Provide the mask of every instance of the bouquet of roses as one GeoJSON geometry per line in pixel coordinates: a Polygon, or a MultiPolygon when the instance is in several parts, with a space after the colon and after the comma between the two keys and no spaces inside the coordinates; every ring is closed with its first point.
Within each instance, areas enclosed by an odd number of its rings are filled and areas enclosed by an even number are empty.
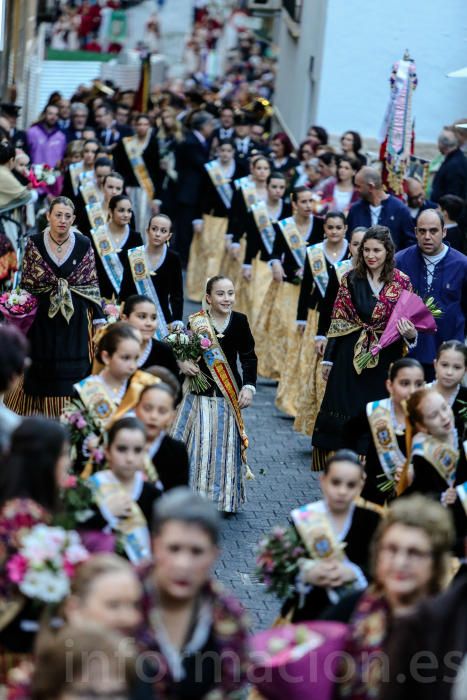
{"type": "Polygon", "coordinates": [[[60,171],[53,168],[46,164],[33,164],[32,168],[36,181],[39,186],[43,185],[50,186],[54,185],[60,175],[60,171]]]}
{"type": "Polygon", "coordinates": [[[379,340],[371,349],[360,357],[357,362],[360,371],[366,368],[373,357],[376,357],[382,349],[397,341],[401,337],[397,328],[398,321],[404,318],[413,323],[417,331],[432,334],[437,331],[435,319],[442,316],[442,311],[436,307],[433,297],[428,298],[425,302],[417,295],[406,290],[403,290],[392,312],[386,327],[379,340]]]}
{"type": "Polygon", "coordinates": [[[74,531],[67,531],[60,527],[52,527],[42,524],[38,524],[25,533],[21,538],[20,545],[17,553],[10,558],[6,565],[8,580],[17,585],[21,593],[28,598],[44,603],[59,603],[70,593],[70,579],[74,576],[75,567],[88,558],[88,552],[82,545],[79,535],[74,531]]]}
{"type": "Polygon", "coordinates": [[[60,420],[68,429],[75,458],[91,460],[94,465],[102,465],[105,459],[104,451],[102,446],[101,429],[94,419],[92,415],[79,400],[72,399],[68,403],[61,415],[60,420]]]}
{"type": "Polygon", "coordinates": [[[115,304],[103,302],[103,311],[106,317],[107,324],[111,324],[119,321],[120,317],[120,307],[115,304]]]}
{"type": "MultiPolygon", "coordinates": [[[[207,336],[188,330],[178,329],[171,333],[164,339],[171,347],[177,359],[181,361],[189,360],[198,363],[204,351],[209,349],[212,345],[212,341],[207,336]]],[[[210,379],[207,375],[200,371],[197,375],[185,377],[187,378],[190,393],[201,393],[210,387],[210,379]]]]}
{"type": "Polygon", "coordinates": [[[295,579],[299,572],[299,559],[306,556],[306,550],[298,533],[294,527],[286,527],[275,526],[271,533],[259,542],[257,553],[255,574],[259,581],[265,584],[267,592],[275,594],[280,599],[285,599],[293,592],[295,579]]]}
{"type": "Polygon", "coordinates": [[[314,621],[298,624],[288,624],[261,632],[250,638],[251,681],[262,697],[268,700],[330,700],[334,695],[336,679],[342,673],[339,668],[348,633],[347,626],[338,622],[314,621]]]}
{"type": "Polygon", "coordinates": [[[25,290],[18,287],[14,290],[5,293],[0,296],[0,311],[10,324],[16,326],[22,333],[26,335],[32,324],[37,313],[38,303],[37,298],[25,290]]]}
{"type": "Polygon", "coordinates": [[[60,499],[62,506],[62,510],[54,519],[54,524],[59,525],[67,530],[78,529],[82,523],[86,522],[94,513],[92,506],[94,502],[92,492],[84,479],[73,475],[69,475],[60,491],[60,499]]]}

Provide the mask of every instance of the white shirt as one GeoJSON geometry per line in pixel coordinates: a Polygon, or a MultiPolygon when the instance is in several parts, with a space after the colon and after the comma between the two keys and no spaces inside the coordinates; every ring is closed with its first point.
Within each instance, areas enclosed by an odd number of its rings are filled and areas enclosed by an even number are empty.
{"type": "Polygon", "coordinates": [[[374,226],[378,224],[380,213],[381,215],[382,205],[380,204],[381,205],[377,206],[370,205],[371,221],[371,225],[374,226]]]}
{"type": "Polygon", "coordinates": [[[436,265],[444,258],[447,253],[449,249],[444,243],[443,248],[440,253],[430,256],[423,254],[422,253],[427,273],[427,287],[430,288],[432,283],[436,265]]]}

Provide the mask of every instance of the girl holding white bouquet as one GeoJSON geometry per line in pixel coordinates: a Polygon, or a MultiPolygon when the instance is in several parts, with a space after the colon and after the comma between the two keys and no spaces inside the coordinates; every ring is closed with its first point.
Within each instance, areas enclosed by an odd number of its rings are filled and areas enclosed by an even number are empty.
{"type": "Polygon", "coordinates": [[[246,315],[233,311],[235,300],[235,289],[231,279],[221,276],[216,276],[208,280],[206,288],[207,311],[203,310],[189,316],[189,339],[172,343],[181,372],[187,377],[187,390],[179,408],[172,435],[186,443],[190,459],[190,481],[193,489],[204,494],[217,505],[219,510],[230,513],[236,512],[244,501],[243,467],[248,472],[246,465],[246,449],[248,445],[241,410],[251,405],[256,390],[257,362],[252,334],[246,315]],[[236,367],[239,360],[242,370],[242,377],[236,367]]]}

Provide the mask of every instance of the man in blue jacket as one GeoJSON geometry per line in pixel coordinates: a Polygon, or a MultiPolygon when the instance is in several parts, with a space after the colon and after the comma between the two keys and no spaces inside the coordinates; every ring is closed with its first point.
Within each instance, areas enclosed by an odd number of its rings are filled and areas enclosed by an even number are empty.
{"type": "Polygon", "coordinates": [[[454,339],[464,342],[467,310],[467,257],[444,242],[446,230],[442,214],[436,209],[428,209],[420,212],[416,222],[416,232],[417,244],[398,253],[396,257],[396,267],[407,274],[410,278],[415,292],[423,299],[433,297],[436,305],[444,314],[436,320],[438,330],[435,335],[419,334],[417,345],[410,353],[424,365],[426,381],[430,381],[434,377],[433,362],[441,342],[454,339]]]}
{"type": "Polygon", "coordinates": [[[416,242],[414,231],[414,225],[408,207],[396,197],[384,191],[380,173],[374,168],[366,166],[359,170],[355,177],[354,185],[356,190],[360,193],[361,200],[356,202],[350,209],[347,222],[349,233],[357,227],[362,226],[367,228],[376,225],[383,225],[390,229],[396,250],[401,250],[416,242]]]}

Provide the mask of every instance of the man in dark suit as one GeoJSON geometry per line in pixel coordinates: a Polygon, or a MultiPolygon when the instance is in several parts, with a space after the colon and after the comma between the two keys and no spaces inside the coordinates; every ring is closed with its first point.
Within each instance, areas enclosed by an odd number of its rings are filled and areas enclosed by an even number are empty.
{"type": "Polygon", "coordinates": [[[235,116],[235,135],[234,139],[238,161],[244,170],[248,172],[248,167],[249,161],[254,152],[258,150],[257,146],[250,137],[251,121],[251,117],[243,111],[235,116]]]}
{"type": "Polygon", "coordinates": [[[445,158],[434,178],[431,195],[431,199],[437,203],[443,195],[450,194],[456,195],[465,200],[467,193],[467,160],[459,147],[459,139],[453,127],[445,127],[440,134],[438,138],[438,149],[445,158]]]}
{"type": "Polygon", "coordinates": [[[75,140],[80,140],[84,138],[83,133],[85,129],[89,114],[89,108],[83,103],[75,102],[71,104],[70,113],[70,124],[67,128],[63,129],[67,142],[68,143],[75,140]]]}
{"type": "Polygon", "coordinates": [[[175,239],[174,246],[180,255],[183,267],[186,267],[193,233],[193,221],[200,216],[202,185],[205,175],[204,165],[209,159],[209,142],[214,126],[214,119],[210,114],[202,110],[192,117],[189,132],[184,140],[176,148],[176,169],[178,174],[177,191],[177,201],[178,213],[175,224],[175,239]]]}
{"type": "Polygon", "coordinates": [[[226,139],[230,139],[234,137],[234,113],[233,108],[225,104],[220,110],[219,121],[219,126],[214,129],[210,140],[211,148],[211,154],[215,154],[220,140],[226,139]]]}
{"type": "Polygon", "coordinates": [[[122,137],[133,135],[133,128],[126,126],[119,126],[116,121],[113,107],[108,103],[102,105],[95,110],[95,119],[97,127],[97,137],[102,145],[108,149],[113,150],[122,137]]]}

